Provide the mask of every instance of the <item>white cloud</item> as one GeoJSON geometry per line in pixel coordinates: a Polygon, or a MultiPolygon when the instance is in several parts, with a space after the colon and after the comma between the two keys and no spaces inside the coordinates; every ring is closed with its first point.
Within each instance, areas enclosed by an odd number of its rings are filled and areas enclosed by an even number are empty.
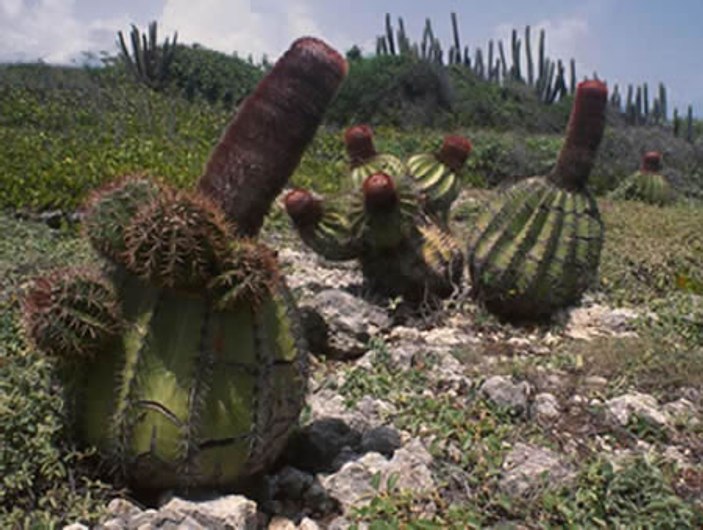
{"type": "Polygon", "coordinates": [[[236,51],[241,55],[245,56],[251,53],[258,60],[265,53],[271,58],[276,58],[284,51],[294,39],[304,35],[311,35],[324,38],[307,4],[302,1],[277,2],[264,8],[256,8],[255,3],[248,0],[203,0],[196,2],[189,0],[166,0],[162,14],[159,18],[165,31],[170,34],[177,30],[180,42],[196,42],[208,47],[228,53],[236,51]]]}
{"type": "Polygon", "coordinates": [[[106,50],[113,51],[116,29],[127,25],[128,21],[126,16],[112,19],[96,19],[87,24],[77,19],[74,0],[0,0],[0,61],[42,60],[53,63],[68,63],[72,60],[80,57],[81,52],[106,50]]]}

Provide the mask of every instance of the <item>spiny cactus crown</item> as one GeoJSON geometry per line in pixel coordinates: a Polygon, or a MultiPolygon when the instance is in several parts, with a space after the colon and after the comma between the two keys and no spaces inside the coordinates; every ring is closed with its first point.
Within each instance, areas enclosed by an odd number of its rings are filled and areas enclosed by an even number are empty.
{"type": "Polygon", "coordinates": [[[218,207],[198,194],[182,192],[167,188],[157,197],[139,210],[125,230],[125,251],[123,259],[126,266],[135,275],[161,286],[172,287],[201,287],[216,273],[228,251],[231,230],[218,207]]]}
{"type": "Polygon", "coordinates": [[[92,356],[100,350],[110,339],[118,334],[121,328],[121,319],[116,294],[110,285],[97,274],[87,270],[77,271],[57,271],[47,276],[35,279],[23,301],[24,322],[27,333],[37,348],[51,355],[68,359],[78,359],[92,356]]]}
{"type": "Polygon", "coordinates": [[[113,261],[119,262],[125,250],[124,239],[124,232],[127,226],[140,207],[157,197],[160,192],[160,186],[153,180],[141,175],[127,175],[107,184],[92,193],[87,199],[85,208],[86,216],[82,228],[95,249],[104,256],[113,261]]]}

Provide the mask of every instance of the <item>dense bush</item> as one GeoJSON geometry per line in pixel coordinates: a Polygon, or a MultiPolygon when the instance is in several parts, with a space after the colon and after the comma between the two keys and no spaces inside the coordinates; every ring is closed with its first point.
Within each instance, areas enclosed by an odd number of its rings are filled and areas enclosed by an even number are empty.
{"type": "Polygon", "coordinates": [[[353,60],[350,64],[349,74],[336,99],[331,106],[327,114],[328,121],[338,125],[347,125],[361,122],[401,127],[434,126],[444,126],[449,118],[453,96],[446,70],[436,65],[404,56],[380,56],[353,60]]]}
{"type": "Polygon", "coordinates": [[[127,79],[110,69],[95,72],[73,71],[68,81],[57,82],[52,78],[51,67],[37,67],[29,77],[35,81],[21,85],[0,80],[0,208],[29,208],[35,210],[57,209],[74,210],[89,190],[121,174],[146,171],[164,177],[181,186],[193,181],[200,172],[210,150],[216,141],[230,113],[202,102],[193,103],[152,91],[127,79]]]}
{"type": "Polygon", "coordinates": [[[176,49],[170,72],[171,83],[180,90],[187,99],[191,101],[201,98],[211,103],[223,103],[226,109],[230,109],[248,94],[256,85],[263,75],[263,69],[235,56],[229,55],[202,47],[196,44],[191,46],[178,45],[176,49]]]}

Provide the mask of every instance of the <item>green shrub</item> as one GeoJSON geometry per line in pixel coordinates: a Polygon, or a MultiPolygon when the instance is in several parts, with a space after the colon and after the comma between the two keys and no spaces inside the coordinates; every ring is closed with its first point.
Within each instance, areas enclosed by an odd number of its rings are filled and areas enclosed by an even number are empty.
{"type": "Polygon", "coordinates": [[[656,206],[633,202],[616,203],[603,200],[600,204],[600,209],[606,228],[606,236],[601,258],[600,275],[600,287],[615,304],[642,304],[678,291],[703,294],[703,270],[700,265],[703,261],[703,234],[700,228],[703,224],[703,209],[684,205],[660,208],[656,206]]]}
{"type": "Polygon", "coordinates": [[[216,141],[229,116],[229,112],[202,103],[192,103],[155,92],[123,78],[116,77],[108,70],[86,76],[82,70],[76,70],[74,78],[80,82],[52,86],[41,81],[47,70],[33,68],[32,81],[24,86],[0,82],[0,208],[43,210],[52,209],[73,210],[79,206],[88,191],[119,175],[142,171],[147,167],[154,175],[164,177],[179,186],[190,184],[199,174],[212,146],[216,141]]]}
{"type": "Polygon", "coordinates": [[[63,397],[54,379],[54,368],[50,361],[26,348],[20,337],[17,310],[6,304],[0,304],[0,474],[2,481],[0,488],[0,528],[29,527],[49,527],[57,523],[67,523],[76,521],[95,522],[102,512],[108,499],[118,492],[95,478],[93,451],[81,451],[69,443],[65,426],[63,397]]]}
{"type": "Polygon", "coordinates": [[[230,109],[251,92],[263,75],[263,69],[235,56],[229,55],[194,44],[190,46],[180,45],[176,47],[174,58],[171,68],[170,77],[172,84],[177,87],[189,101],[203,99],[211,103],[222,103],[226,109],[230,109]]]}
{"type": "Polygon", "coordinates": [[[593,462],[581,473],[576,487],[557,495],[551,495],[543,500],[545,507],[557,516],[550,522],[557,527],[580,528],[651,528],[664,529],[697,528],[702,523],[701,513],[696,513],[693,507],[676,495],[660,467],[643,456],[636,456],[621,463],[621,467],[617,469],[605,459],[599,459],[593,462]]]}
{"type": "Polygon", "coordinates": [[[338,95],[328,111],[327,119],[330,123],[345,126],[357,123],[381,124],[400,127],[437,126],[447,123],[452,102],[452,93],[450,84],[445,70],[438,66],[406,56],[376,56],[354,60],[350,63],[349,74],[338,95]]]}

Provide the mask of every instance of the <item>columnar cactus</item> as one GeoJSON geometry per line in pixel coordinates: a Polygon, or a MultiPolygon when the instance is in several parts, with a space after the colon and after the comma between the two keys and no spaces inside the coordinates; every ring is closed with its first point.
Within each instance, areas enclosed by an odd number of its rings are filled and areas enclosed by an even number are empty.
{"type": "Polygon", "coordinates": [[[407,163],[410,175],[423,199],[426,211],[443,222],[445,226],[448,222],[449,211],[452,204],[459,194],[461,173],[463,167],[472,149],[471,141],[463,137],[450,135],[446,137],[439,151],[435,153],[418,154],[411,157],[407,163]]]}
{"type": "Polygon", "coordinates": [[[504,318],[515,320],[533,320],[548,317],[557,310],[576,302],[596,277],[603,239],[603,227],[595,200],[587,190],[586,185],[604,129],[607,92],[605,84],[598,81],[586,81],[579,84],[569,122],[566,139],[555,168],[547,177],[534,177],[521,181],[495,200],[479,218],[469,244],[469,268],[473,284],[472,292],[489,310],[504,318]]]}
{"type": "Polygon", "coordinates": [[[640,169],[625,180],[610,196],[615,199],[636,200],[650,204],[662,206],[675,201],[675,194],[671,185],[665,176],[661,174],[662,164],[662,156],[660,152],[650,151],[643,155],[640,169]]]}
{"type": "Polygon", "coordinates": [[[377,171],[366,177],[357,191],[345,199],[344,207],[324,201],[305,190],[293,190],[284,199],[285,206],[303,241],[312,249],[330,260],[358,259],[368,288],[374,293],[390,297],[402,297],[411,304],[432,303],[449,296],[460,282],[463,264],[463,257],[452,237],[429,218],[422,210],[418,195],[403,174],[397,176],[377,171]]]}
{"type": "Polygon", "coordinates": [[[36,280],[24,303],[26,328],[36,347],[59,359],[76,434],[82,442],[96,446],[113,469],[130,484],[140,490],[211,488],[231,485],[264,469],[277,457],[297,420],[304,399],[307,364],[305,346],[294,303],[280,274],[272,251],[248,236],[256,236],[266,210],[290,175],[345,74],[347,64],[335,51],[314,38],[297,40],[241,108],[212,155],[196,192],[177,191],[138,177],[128,177],[94,194],[90,201],[85,228],[91,242],[108,263],[103,272],[61,272],[36,280]]]}

